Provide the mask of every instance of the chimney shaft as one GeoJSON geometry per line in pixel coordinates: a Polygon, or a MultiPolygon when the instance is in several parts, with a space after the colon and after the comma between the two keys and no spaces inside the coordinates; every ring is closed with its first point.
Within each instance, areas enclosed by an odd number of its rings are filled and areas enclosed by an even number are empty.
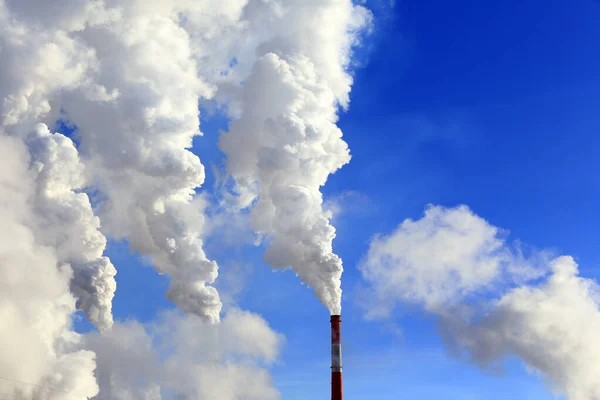
{"type": "Polygon", "coordinates": [[[341,315],[331,315],[331,336],[332,340],[331,365],[332,374],[331,379],[331,387],[332,391],[331,400],[343,400],[342,373],[341,335],[341,315]]]}

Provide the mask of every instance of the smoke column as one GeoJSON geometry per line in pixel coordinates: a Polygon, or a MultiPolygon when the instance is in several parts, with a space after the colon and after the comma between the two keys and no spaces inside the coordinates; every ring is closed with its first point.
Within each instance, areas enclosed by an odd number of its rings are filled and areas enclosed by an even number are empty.
{"type": "Polygon", "coordinates": [[[265,262],[273,268],[291,268],[333,314],[341,314],[341,288],[342,260],[332,251],[335,229],[330,223],[331,214],[323,209],[323,198],[320,190],[330,175],[350,161],[349,147],[342,139],[342,131],[336,126],[338,107],[347,107],[352,80],[348,72],[351,47],[357,43],[360,33],[370,22],[370,12],[348,0],[324,0],[320,1],[289,1],[277,3],[250,2],[245,11],[251,25],[260,25],[268,33],[257,46],[258,58],[251,66],[249,75],[237,92],[227,85],[228,95],[233,98],[231,112],[238,115],[218,144],[227,157],[227,171],[234,177],[241,207],[253,207],[250,219],[252,228],[267,239],[268,247],[264,256],[265,262]]]}
{"type": "Polygon", "coordinates": [[[75,193],[70,186],[73,182],[66,178],[79,169],[78,159],[69,157],[70,141],[61,135],[49,135],[41,126],[39,131],[33,133],[31,139],[37,146],[30,150],[22,139],[6,135],[0,130],[0,222],[0,302],[3,329],[0,335],[0,376],[18,381],[36,383],[37,387],[4,380],[0,381],[0,392],[25,400],[81,400],[83,396],[92,397],[99,393],[94,374],[95,364],[93,352],[77,349],[80,339],[71,329],[71,314],[76,311],[75,289],[79,296],[80,306],[100,330],[112,325],[111,305],[114,270],[109,262],[95,257],[102,241],[94,242],[88,247],[78,234],[90,234],[90,238],[99,238],[92,224],[82,230],[86,218],[71,218],[87,215],[87,197],[75,193]],[[73,221],[59,236],[48,221],[73,221]],[[88,289],[84,283],[97,283],[99,288],[107,286],[106,292],[88,289]],[[78,248],[82,257],[90,257],[86,262],[72,256],[78,248]],[[39,386],[50,387],[64,392],[50,393],[39,386]],[[41,219],[39,212],[43,204],[47,210],[41,219]],[[78,393],[68,395],[64,391],[78,393]]]}
{"type": "Polygon", "coordinates": [[[116,288],[115,276],[116,270],[108,258],[103,255],[107,240],[100,232],[99,218],[94,215],[87,194],[74,192],[84,187],[83,166],[79,159],[77,151],[72,141],[63,135],[50,132],[46,125],[38,124],[26,141],[32,157],[31,169],[37,173],[38,186],[36,191],[35,208],[38,223],[43,228],[36,231],[39,242],[56,248],[59,264],[68,263],[74,271],[70,289],[77,298],[77,307],[84,311],[88,319],[101,331],[106,331],[113,325],[112,310],[112,301],[116,288]]]}

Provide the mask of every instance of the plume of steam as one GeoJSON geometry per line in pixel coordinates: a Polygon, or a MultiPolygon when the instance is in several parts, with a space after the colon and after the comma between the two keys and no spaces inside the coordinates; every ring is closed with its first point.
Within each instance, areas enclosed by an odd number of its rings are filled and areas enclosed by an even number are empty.
{"type": "Polygon", "coordinates": [[[119,400],[159,400],[163,398],[180,398],[274,400],[281,399],[265,367],[277,358],[283,338],[272,330],[260,316],[235,309],[230,310],[221,324],[213,325],[193,317],[171,312],[146,329],[136,322],[117,324],[102,334],[96,333],[80,336],[71,330],[71,316],[75,309],[75,294],[92,320],[96,316],[99,327],[112,322],[101,318],[110,316],[110,299],[97,292],[105,284],[98,282],[103,274],[109,276],[106,287],[111,288],[113,268],[101,255],[105,240],[97,231],[87,196],[73,190],[82,184],[81,165],[71,140],[59,134],[53,134],[41,123],[25,142],[19,138],[0,134],[0,154],[5,168],[0,169],[0,219],[3,223],[0,232],[0,275],[0,310],[4,328],[0,343],[0,378],[0,392],[25,400],[83,400],[98,397],[119,400]],[[77,274],[94,275],[93,288],[81,287],[77,274]]]}
{"type": "MultiPolygon", "coordinates": [[[[0,392],[14,395],[18,398],[42,400],[78,400],[96,395],[99,389],[94,375],[95,364],[93,351],[77,350],[81,338],[70,329],[70,316],[75,310],[75,300],[68,289],[74,273],[70,265],[59,261],[61,256],[53,247],[39,243],[38,233],[46,228],[37,225],[38,217],[28,205],[38,201],[39,171],[29,169],[30,157],[22,140],[0,134],[0,157],[4,166],[0,170],[0,253],[0,312],[2,318],[2,331],[0,343],[0,376],[12,379],[0,381],[0,392]]],[[[69,197],[61,190],[57,190],[62,195],[69,197]]],[[[58,187],[66,182],[56,182],[58,187]]]]}
{"type": "Polygon", "coordinates": [[[229,111],[238,118],[220,142],[244,205],[258,198],[252,217],[254,229],[272,239],[264,259],[274,267],[292,267],[332,312],[340,312],[342,262],[331,250],[335,231],[329,221],[331,215],[323,210],[320,188],[328,176],[350,160],[348,149],[336,124],[338,106],[347,107],[352,80],[348,73],[351,47],[357,43],[359,31],[370,23],[370,13],[350,0],[302,1],[239,0],[230,2],[188,0],[152,2],[137,0],[85,1],[68,2],[55,0],[51,6],[39,0],[4,0],[0,2],[0,96],[3,100],[0,123],[9,134],[25,137],[36,123],[52,124],[57,118],[65,118],[76,124],[80,154],[89,180],[102,196],[97,210],[105,233],[113,237],[127,239],[132,249],[149,257],[158,271],[172,277],[167,296],[184,310],[218,322],[221,302],[212,284],[217,276],[218,267],[203,251],[204,203],[195,193],[204,181],[204,167],[190,149],[193,137],[199,134],[198,99],[213,99],[230,102],[229,111]]]}
{"type": "Polygon", "coordinates": [[[102,256],[107,239],[99,232],[99,219],[94,216],[87,194],[79,192],[88,183],[84,176],[84,168],[72,141],[62,135],[50,133],[46,125],[42,124],[35,125],[35,121],[46,116],[51,109],[49,101],[52,92],[77,85],[90,86],[84,74],[91,58],[90,52],[85,50],[63,32],[43,30],[35,24],[24,24],[12,16],[6,6],[16,5],[11,2],[7,4],[0,2],[0,98],[2,102],[2,112],[0,116],[0,132],[25,139],[31,155],[31,166],[35,182],[35,191],[30,200],[36,226],[32,229],[39,245],[54,247],[58,264],[68,263],[73,271],[71,287],[77,299],[78,306],[99,329],[106,330],[112,325],[111,303],[116,287],[114,276],[116,272],[108,258],[102,256]]]}
{"type": "Polygon", "coordinates": [[[199,135],[198,100],[230,101],[229,111],[239,117],[222,143],[239,191],[259,200],[252,217],[255,229],[273,239],[265,258],[274,267],[291,266],[333,312],[339,312],[341,261],[331,250],[335,232],[323,207],[319,189],[330,175],[350,159],[336,122],[337,106],[348,106],[351,79],[347,72],[350,49],[370,17],[366,10],[348,0],[307,1],[217,0],[170,0],[151,2],[139,0],[0,0],[0,153],[4,163],[0,175],[0,237],[0,272],[7,278],[0,285],[0,312],[11,331],[3,333],[0,348],[0,374],[29,384],[5,383],[1,390],[24,399],[84,399],[99,394],[94,369],[104,396],[120,399],[157,399],[165,397],[279,399],[264,366],[275,359],[281,339],[257,316],[237,311],[228,313],[221,327],[209,325],[220,320],[221,302],[212,284],[217,276],[217,264],[203,252],[205,200],[195,193],[204,181],[204,167],[190,150],[194,136],[199,135]],[[152,339],[139,324],[113,324],[111,304],[116,287],[114,266],[103,254],[106,244],[105,235],[126,239],[132,249],[150,258],[156,269],[172,278],[167,296],[184,311],[204,318],[171,316],[150,330],[166,347],[152,348],[152,339]],[[101,331],[83,341],[70,327],[70,317],[78,307],[101,331]],[[49,129],[60,118],[76,126],[76,142],[49,129]],[[146,367],[147,378],[122,370],[115,360],[146,367]],[[93,209],[87,191],[98,193],[93,209]],[[239,144],[253,142],[246,153],[239,144]]]}
{"type": "MultiPolygon", "coordinates": [[[[217,264],[207,258],[202,248],[203,202],[195,198],[195,189],[204,182],[204,169],[198,158],[188,150],[198,130],[198,97],[212,97],[213,88],[198,74],[197,61],[207,55],[192,53],[211,49],[219,36],[219,29],[194,19],[219,15],[223,18],[222,30],[232,26],[244,3],[234,7],[195,1],[165,2],[118,1],[102,2],[97,1],[55,2],[52,6],[37,0],[22,1],[0,1],[0,95],[2,109],[0,123],[9,134],[26,137],[37,122],[53,123],[57,118],[67,118],[77,125],[80,142],[79,151],[89,179],[102,196],[98,211],[105,232],[116,238],[127,238],[132,249],[150,257],[159,272],[168,274],[172,277],[168,297],[186,311],[200,315],[213,322],[218,321],[221,304],[216,290],[208,285],[217,277],[217,264]],[[197,41],[193,46],[183,25],[189,28],[197,41]]],[[[71,247],[70,259],[82,265],[74,279],[73,290],[79,294],[83,290],[107,293],[108,286],[93,287],[104,279],[96,274],[101,270],[108,271],[107,260],[98,257],[95,267],[89,254],[75,256],[71,247]]],[[[80,304],[100,324],[111,324],[90,299],[80,297],[80,304]]],[[[207,76],[218,75],[215,64],[205,62],[207,76]]],[[[97,222],[89,211],[79,219],[87,218],[95,230],[97,222]]],[[[89,242],[87,251],[96,252],[104,245],[89,242]]],[[[59,207],[55,198],[39,207],[59,207]]],[[[229,55],[224,51],[222,57],[225,66],[229,55]]]]}
{"type": "Polygon", "coordinates": [[[168,274],[172,280],[166,296],[185,311],[201,316],[211,322],[218,322],[221,305],[218,293],[211,285],[218,276],[217,263],[208,259],[203,249],[204,201],[195,194],[205,180],[205,170],[198,157],[190,151],[194,136],[200,135],[198,100],[215,97],[217,83],[222,79],[222,72],[234,56],[249,52],[242,49],[253,35],[241,19],[247,2],[242,0],[230,2],[185,0],[156,2],[115,0],[88,10],[83,29],[75,28],[70,31],[70,37],[94,56],[86,77],[90,82],[59,93],[54,97],[55,111],[61,109],[78,128],[81,154],[103,199],[98,208],[104,231],[113,238],[125,238],[133,250],[149,257],[158,272],[168,274]]]}
{"type": "Polygon", "coordinates": [[[204,169],[197,156],[190,151],[193,136],[199,135],[198,98],[211,96],[211,88],[199,78],[196,64],[192,56],[189,35],[178,23],[173,4],[143,8],[136,2],[117,2],[106,14],[77,34],[78,39],[88,47],[95,50],[99,84],[119,94],[112,99],[97,98],[74,91],[64,94],[60,102],[66,111],[69,119],[77,125],[81,139],[81,153],[89,165],[98,188],[105,197],[98,211],[106,233],[116,238],[126,238],[133,250],[148,256],[159,272],[168,274],[172,280],[166,296],[185,311],[199,315],[213,322],[218,321],[221,304],[217,291],[209,286],[217,277],[217,263],[206,258],[201,237],[204,222],[203,202],[195,199],[195,189],[204,182],[204,169]]]}
{"type": "Polygon", "coordinates": [[[75,191],[84,188],[83,166],[79,161],[78,153],[71,140],[63,135],[50,133],[46,125],[39,124],[27,142],[32,156],[32,169],[36,174],[37,185],[34,206],[38,228],[36,232],[39,243],[56,249],[58,263],[68,263],[73,271],[71,290],[78,300],[78,308],[84,311],[88,319],[102,331],[108,330],[112,325],[112,301],[116,288],[115,276],[116,270],[108,258],[102,255],[106,245],[106,239],[99,231],[99,219],[94,215],[87,194],[75,191]]]}
{"type": "Polygon", "coordinates": [[[389,317],[393,307],[399,303],[418,304],[439,317],[440,332],[453,353],[487,369],[508,355],[517,355],[532,369],[538,371],[555,391],[566,395],[569,400],[598,399],[600,395],[597,372],[600,367],[600,349],[595,343],[596,332],[600,329],[600,289],[595,281],[578,276],[577,265],[571,257],[564,256],[549,260],[548,253],[542,252],[526,257],[509,245],[501,235],[501,231],[473,213],[465,205],[454,208],[429,207],[424,217],[416,221],[406,220],[390,235],[375,237],[361,266],[364,278],[370,283],[373,299],[371,316],[389,317]]]}
{"type": "Polygon", "coordinates": [[[51,108],[48,96],[53,92],[76,84],[87,85],[84,74],[90,54],[79,47],[65,33],[44,31],[37,24],[25,25],[9,13],[7,7],[16,3],[0,1],[0,157],[2,161],[0,172],[0,274],[3,278],[0,289],[0,313],[3,327],[0,348],[0,375],[4,378],[0,384],[0,391],[18,398],[39,400],[78,399],[93,397],[99,390],[94,373],[96,367],[94,352],[80,348],[80,337],[71,330],[71,316],[78,306],[99,329],[105,331],[112,325],[111,302],[115,289],[114,268],[108,259],[102,256],[106,239],[98,232],[99,220],[94,217],[87,194],[77,192],[86,185],[82,165],[72,142],[62,135],[50,133],[45,124],[35,125],[51,108]]]}
{"type": "Polygon", "coordinates": [[[370,15],[363,7],[355,5],[351,0],[327,0],[323,1],[249,2],[245,14],[250,26],[262,24],[268,34],[261,38],[257,48],[258,56],[238,93],[232,95],[234,108],[239,117],[230,124],[228,132],[222,135],[219,145],[227,157],[227,170],[234,177],[241,207],[253,206],[251,217],[252,228],[261,234],[267,235],[270,240],[264,259],[273,268],[292,268],[302,281],[313,288],[318,298],[334,314],[341,313],[341,287],[342,261],[331,249],[336,230],[330,223],[331,214],[324,210],[320,189],[330,175],[350,160],[349,150],[336,123],[338,106],[347,106],[352,80],[347,71],[351,46],[356,43],[360,30],[369,24],[370,15]]]}
{"type": "Polygon", "coordinates": [[[181,398],[235,400],[241,398],[251,400],[279,400],[281,395],[273,386],[265,367],[274,361],[284,338],[274,332],[260,316],[232,308],[226,315],[220,325],[210,325],[192,316],[184,316],[178,313],[167,313],[156,323],[145,327],[135,322],[119,324],[107,335],[92,334],[85,338],[85,345],[96,352],[98,365],[97,373],[101,389],[100,397],[118,400],[159,400],[163,398],[181,398]]]}

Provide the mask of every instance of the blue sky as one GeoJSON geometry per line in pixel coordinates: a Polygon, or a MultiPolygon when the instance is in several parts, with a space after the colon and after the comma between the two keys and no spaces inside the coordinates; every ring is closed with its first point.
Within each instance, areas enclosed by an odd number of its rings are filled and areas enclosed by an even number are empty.
{"type": "MultiPolygon", "coordinates": [[[[338,234],[333,246],[345,263],[343,313],[345,394],[350,399],[396,399],[401,397],[427,399],[553,399],[549,390],[516,360],[506,360],[505,373],[495,377],[447,356],[437,333],[434,319],[414,309],[400,310],[400,317],[392,323],[365,320],[361,303],[361,279],[356,268],[374,233],[388,233],[406,218],[419,218],[428,203],[450,206],[465,204],[494,225],[509,229],[512,237],[536,248],[553,248],[577,258],[584,276],[599,278],[600,259],[594,233],[600,222],[596,207],[600,200],[598,137],[600,125],[600,2],[592,0],[488,1],[397,0],[394,6],[376,0],[368,3],[376,15],[375,30],[358,53],[350,108],[338,121],[353,155],[351,163],[332,176],[323,190],[327,201],[337,200],[343,208],[334,221],[338,234]]],[[[290,271],[274,272],[262,263],[262,249],[249,246],[230,248],[210,239],[207,252],[221,264],[222,284],[243,308],[263,315],[273,328],[288,338],[280,361],[270,369],[284,400],[329,398],[329,317],[326,310],[290,271]]],[[[120,243],[110,242],[107,252],[118,269],[118,289],[114,304],[114,318],[151,321],[161,309],[173,307],[163,296],[168,282],[120,243]]],[[[218,131],[228,123],[221,115],[203,115],[201,128],[205,135],[196,139],[194,149],[207,168],[207,182],[202,192],[212,195],[214,179],[209,165],[220,165],[223,159],[217,148],[218,131]]],[[[82,320],[77,325],[82,332],[90,328],[82,320]]]]}

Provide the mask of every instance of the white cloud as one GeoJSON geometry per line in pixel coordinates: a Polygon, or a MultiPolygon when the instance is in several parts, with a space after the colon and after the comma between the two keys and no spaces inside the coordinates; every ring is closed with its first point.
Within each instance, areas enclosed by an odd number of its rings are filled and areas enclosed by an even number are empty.
{"type": "Polygon", "coordinates": [[[536,263],[526,261],[518,252],[512,251],[505,241],[503,231],[474,214],[468,207],[445,208],[438,206],[431,206],[426,209],[424,217],[415,221],[408,219],[401,223],[392,234],[376,236],[371,243],[368,253],[360,266],[363,276],[370,284],[379,303],[369,308],[372,315],[387,315],[398,300],[420,304],[431,310],[461,301],[464,297],[489,289],[500,279],[520,280],[541,275],[536,263]]]}
{"type": "Polygon", "coordinates": [[[508,355],[516,355],[523,359],[530,367],[538,371],[556,392],[564,393],[569,400],[587,400],[600,398],[600,383],[597,378],[600,367],[600,347],[597,343],[597,333],[600,329],[600,288],[595,281],[578,276],[578,266],[570,256],[556,258],[551,264],[553,274],[540,286],[523,286],[509,291],[496,302],[490,312],[477,322],[457,318],[445,313],[441,316],[440,326],[442,332],[454,351],[464,354],[472,361],[485,367],[508,355]]]}
{"type": "Polygon", "coordinates": [[[533,370],[538,371],[556,392],[565,394],[569,400],[600,399],[600,386],[596,377],[600,366],[600,347],[596,346],[596,333],[600,328],[600,289],[595,281],[579,277],[577,265],[571,257],[563,256],[550,261],[546,252],[535,253],[527,258],[507,244],[501,231],[473,213],[465,205],[450,209],[437,206],[427,208],[424,217],[417,221],[405,220],[391,235],[375,237],[361,267],[364,278],[370,284],[371,301],[367,301],[368,315],[381,317],[390,316],[391,309],[398,304],[418,304],[438,316],[441,333],[453,352],[485,368],[492,367],[506,356],[517,355],[533,370]]]}

